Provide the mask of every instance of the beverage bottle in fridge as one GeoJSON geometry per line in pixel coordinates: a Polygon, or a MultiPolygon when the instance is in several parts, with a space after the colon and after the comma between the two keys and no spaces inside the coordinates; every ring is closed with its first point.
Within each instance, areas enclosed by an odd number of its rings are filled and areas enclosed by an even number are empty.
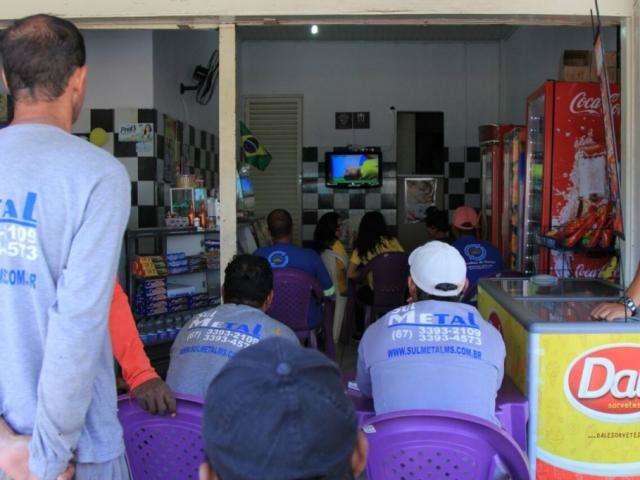
{"type": "Polygon", "coordinates": [[[195,222],[195,210],[192,202],[190,205],[190,207],[188,213],[188,220],[189,226],[193,227],[195,222]]]}

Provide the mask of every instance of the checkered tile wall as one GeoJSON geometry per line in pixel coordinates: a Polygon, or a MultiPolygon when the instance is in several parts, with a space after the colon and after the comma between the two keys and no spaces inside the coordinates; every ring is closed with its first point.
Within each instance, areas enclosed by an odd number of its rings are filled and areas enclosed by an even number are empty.
{"type": "Polygon", "coordinates": [[[383,162],[383,184],[381,188],[371,189],[332,189],[325,186],[325,152],[333,150],[333,147],[320,147],[310,146],[303,148],[303,180],[302,189],[303,205],[302,226],[303,242],[306,246],[310,246],[313,239],[313,233],[318,220],[325,213],[335,211],[348,220],[352,228],[357,228],[360,219],[366,212],[377,210],[383,214],[391,231],[395,232],[397,224],[396,177],[396,162],[388,162],[384,159],[393,158],[389,147],[381,147],[383,162]]]}
{"type": "Polygon", "coordinates": [[[449,149],[449,159],[445,164],[444,175],[447,181],[445,183],[445,192],[444,205],[451,215],[454,210],[460,206],[465,205],[472,207],[479,210],[481,206],[481,186],[480,155],[478,147],[466,147],[456,148],[454,147],[449,149]]]}
{"type": "MultiPolygon", "coordinates": [[[[165,115],[153,109],[116,108],[118,109],[97,109],[83,110],[73,129],[74,134],[88,138],[91,131],[96,128],[103,128],[107,133],[107,141],[103,148],[113,154],[126,168],[131,179],[131,211],[128,228],[145,228],[161,226],[169,200],[169,185],[164,177],[165,144],[164,135],[165,115]],[[117,133],[122,125],[129,123],[152,123],[157,136],[151,156],[139,156],[135,142],[120,142],[117,133]]],[[[192,126],[177,122],[179,149],[185,170],[192,174],[196,174],[204,178],[206,189],[214,187],[218,161],[215,138],[213,134],[198,130],[192,126]]]]}

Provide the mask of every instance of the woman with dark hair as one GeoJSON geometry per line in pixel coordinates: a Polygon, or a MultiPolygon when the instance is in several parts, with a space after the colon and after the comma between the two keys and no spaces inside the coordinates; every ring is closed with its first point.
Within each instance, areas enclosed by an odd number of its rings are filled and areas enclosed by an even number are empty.
{"type": "MultiPolygon", "coordinates": [[[[380,254],[390,252],[404,252],[404,249],[396,238],[388,234],[387,226],[383,215],[377,211],[373,211],[365,214],[362,218],[354,245],[354,250],[351,257],[348,272],[348,278],[355,279],[359,276],[358,267],[365,265],[375,257],[380,254]]],[[[371,304],[373,300],[373,287],[371,275],[368,277],[368,284],[358,290],[358,297],[366,303],[371,304]]]]}
{"type": "Polygon", "coordinates": [[[334,212],[325,213],[320,219],[314,232],[314,248],[321,257],[324,264],[334,284],[337,288],[335,303],[333,329],[333,337],[335,342],[339,342],[344,315],[344,310],[346,305],[347,285],[346,271],[348,263],[348,257],[344,246],[340,239],[342,226],[340,216],[334,212]]]}
{"type": "Polygon", "coordinates": [[[323,215],[319,220],[314,233],[314,249],[324,260],[330,256],[322,255],[327,251],[333,252],[332,256],[336,265],[327,265],[328,261],[325,261],[325,265],[330,274],[335,271],[337,284],[340,294],[346,294],[347,288],[346,282],[347,254],[344,246],[340,240],[341,232],[341,218],[336,212],[330,212],[323,215]]]}

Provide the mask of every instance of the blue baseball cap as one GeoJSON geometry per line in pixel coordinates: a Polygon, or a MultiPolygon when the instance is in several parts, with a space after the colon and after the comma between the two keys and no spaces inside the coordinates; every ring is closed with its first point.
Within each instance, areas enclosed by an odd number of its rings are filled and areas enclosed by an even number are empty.
{"type": "Polygon", "coordinates": [[[208,389],[205,401],[203,433],[205,454],[212,468],[222,480],[292,480],[319,477],[329,480],[352,478],[350,461],[357,442],[357,423],[353,405],[345,393],[337,366],[319,351],[304,348],[292,341],[275,337],[262,341],[237,353],[213,380],[208,389]]]}

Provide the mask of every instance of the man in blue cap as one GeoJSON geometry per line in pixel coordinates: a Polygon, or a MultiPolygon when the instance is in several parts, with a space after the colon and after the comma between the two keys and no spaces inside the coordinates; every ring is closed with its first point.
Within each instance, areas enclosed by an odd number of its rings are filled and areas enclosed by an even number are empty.
{"type": "Polygon", "coordinates": [[[340,480],[357,478],[366,466],[367,442],[363,433],[358,431],[354,407],[345,393],[337,366],[318,351],[303,348],[290,340],[273,337],[260,342],[237,353],[213,380],[206,395],[203,426],[204,448],[207,461],[200,467],[200,480],[292,480],[305,479],[340,480]]]}

